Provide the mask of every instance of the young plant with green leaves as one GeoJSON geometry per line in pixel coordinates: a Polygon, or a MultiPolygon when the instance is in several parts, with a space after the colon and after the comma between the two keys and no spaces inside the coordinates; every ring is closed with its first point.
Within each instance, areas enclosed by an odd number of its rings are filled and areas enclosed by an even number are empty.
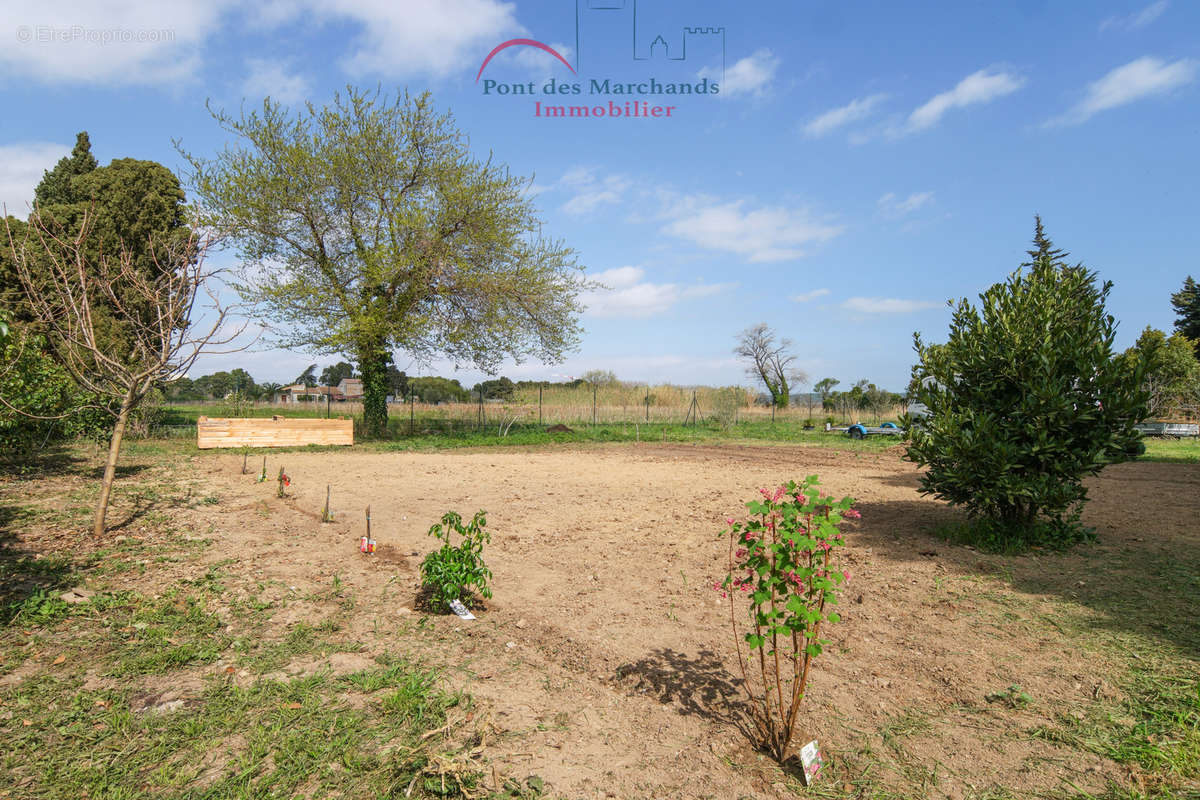
{"type": "Polygon", "coordinates": [[[1078,522],[1087,493],[1082,481],[1112,463],[1126,460],[1139,443],[1135,425],[1146,416],[1146,394],[1142,387],[1142,364],[1113,356],[1116,322],[1105,307],[1112,283],[1097,284],[1097,274],[1081,266],[1067,266],[1044,234],[1029,266],[983,292],[979,308],[963,298],[955,309],[945,344],[927,344],[915,334],[914,399],[929,408],[929,417],[913,427],[906,458],[925,468],[920,478],[922,492],[967,509],[974,537],[982,545],[1000,550],[1032,545],[1065,546],[1089,535],[1078,522]]]}
{"type": "Polygon", "coordinates": [[[235,116],[215,111],[214,118],[234,142],[210,161],[186,153],[205,222],[238,243],[248,267],[238,290],[267,318],[278,324],[278,344],[314,352],[352,355],[363,382],[364,425],[369,436],[385,435],[392,353],[399,349],[420,360],[439,355],[494,373],[503,358],[557,361],[578,342],[578,293],[585,285],[570,247],[543,238],[525,179],[511,174],[503,165],[476,159],[449,115],[436,112],[429,94],[394,98],[350,87],[325,107],[309,105],[296,114],[268,98],[260,110],[235,116]]]}
{"type": "Polygon", "coordinates": [[[482,556],[483,544],[490,542],[490,534],[486,529],[486,512],[480,509],[466,526],[458,513],[451,511],[442,516],[441,522],[430,527],[429,534],[444,542],[440,548],[428,554],[420,566],[423,587],[428,592],[431,605],[439,609],[448,610],[450,601],[458,600],[470,608],[476,593],[483,598],[492,598],[492,593],[489,584],[492,574],[485,564],[482,556]],[[457,546],[451,544],[452,532],[462,539],[457,546]]]}
{"type": "Polygon", "coordinates": [[[742,522],[729,517],[725,535],[729,536],[728,575],[713,587],[730,599],[730,619],[744,684],[751,700],[750,711],[760,745],[782,764],[788,757],[801,704],[806,695],[812,661],[822,653],[827,640],[821,638],[822,626],[841,620],[834,609],[839,589],[850,574],[838,567],[837,550],[846,544],[838,526],[843,520],[861,517],[849,496],[837,501],[818,490],[818,477],[813,474],[799,483],[791,481],[774,489],[759,489],[763,499],[746,503],[749,517],[742,522]],[[737,612],[741,596],[747,597],[748,629],[742,634],[737,612]],[[749,649],[743,656],[743,640],[749,649]]]}

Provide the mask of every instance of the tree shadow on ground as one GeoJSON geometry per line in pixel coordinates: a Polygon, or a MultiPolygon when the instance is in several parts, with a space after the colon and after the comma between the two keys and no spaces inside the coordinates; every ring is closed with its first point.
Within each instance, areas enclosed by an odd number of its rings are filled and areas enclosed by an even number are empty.
{"type": "Polygon", "coordinates": [[[639,660],[619,666],[615,672],[617,682],[635,692],[654,696],[660,703],[674,705],[685,715],[694,715],[713,722],[735,725],[748,734],[751,730],[751,723],[746,714],[742,679],[732,676],[722,659],[711,650],[702,649],[694,658],[669,648],[659,648],[639,660]]]}
{"type": "MultiPolygon", "coordinates": [[[[967,520],[963,512],[933,498],[859,503],[862,518],[850,538],[851,547],[870,547],[875,555],[901,562],[939,561],[950,574],[983,575],[1006,580],[1014,590],[1031,595],[1050,595],[1096,612],[1086,616],[1086,626],[1118,633],[1139,635],[1177,649],[1187,657],[1200,660],[1200,523],[1196,523],[1195,497],[1200,496],[1200,470],[1199,466],[1136,462],[1112,467],[1087,482],[1091,497],[1082,522],[1095,530],[1096,540],[1059,551],[1040,549],[1017,555],[990,554],[947,539],[943,531],[967,520]]],[[[917,476],[872,476],[893,485],[917,488],[917,476]]]]}
{"type": "Polygon", "coordinates": [[[78,455],[70,448],[63,446],[55,446],[32,452],[9,454],[0,459],[0,476],[16,478],[45,477],[79,474],[81,470],[86,468],[89,460],[78,455]]]}
{"type": "MultiPolygon", "coordinates": [[[[133,506],[127,510],[126,516],[119,521],[113,523],[111,515],[115,507],[110,504],[109,511],[110,515],[105,527],[106,531],[111,532],[123,530],[127,528],[150,513],[164,506],[158,499],[147,500],[142,494],[134,494],[133,499],[133,506]]],[[[176,508],[181,507],[182,503],[172,502],[164,505],[176,508]]]]}
{"type": "MultiPolygon", "coordinates": [[[[103,476],[104,464],[97,465],[94,460],[79,455],[73,447],[64,445],[50,447],[33,452],[6,456],[0,459],[0,477],[25,478],[77,476],[87,478],[99,479],[103,476]]],[[[138,475],[148,468],[146,464],[118,464],[115,473],[117,480],[138,475]]]]}

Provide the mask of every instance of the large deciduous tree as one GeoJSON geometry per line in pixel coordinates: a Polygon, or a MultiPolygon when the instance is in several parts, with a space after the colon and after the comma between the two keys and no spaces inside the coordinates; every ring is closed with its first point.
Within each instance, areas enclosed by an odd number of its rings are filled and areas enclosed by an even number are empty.
{"type": "Polygon", "coordinates": [[[325,367],[320,376],[320,384],[326,386],[338,386],[342,380],[354,377],[354,372],[353,365],[347,362],[342,361],[329,366],[325,367]]]}
{"type": "Polygon", "coordinates": [[[919,362],[914,372],[915,399],[928,407],[931,415],[913,428],[907,458],[927,468],[921,478],[922,491],[967,509],[979,538],[996,547],[1036,544],[1067,544],[1085,534],[1077,519],[1087,496],[1081,478],[1098,473],[1105,465],[1125,459],[1138,438],[1134,426],[1147,412],[1139,364],[1112,355],[1116,323],[1104,308],[1111,284],[1097,285],[1096,274],[1080,265],[1066,266],[1057,261],[1039,226],[1033,265],[984,291],[978,308],[963,298],[955,308],[947,343],[934,347],[913,335],[919,362]]]}
{"type": "Polygon", "coordinates": [[[1137,342],[1122,355],[1131,365],[1140,363],[1143,373],[1143,386],[1148,396],[1148,409],[1150,417],[1163,418],[1194,417],[1200,409],[1200,360],[1196,355],[1197,343],[1178,333],[1168,337],[1161,331],[1148,326],[1138,338],[1137,342]]]}
{"type": "Polygon", "coordinates": [[[747,362],[746,372],[749,377],[764,386],[771,397],[773,405],[779,408],[788,408],[790,401],[791,386],[801,384],[807,380],[807,376],[793,365],[797,357],[789,350],[794,346],[790,339],[784,338],[776,340],[777,334],[763,322],[746,329],[740,334],[734,353],[747,362]]]}
{"type": "Polygon", "coordinates": [[[309,105],[297,114],[268,99],[259,111],[234,116],[214,110],[216,121],[235,141],[212,160],[186,155],[193,168],[192,179],[207,223],[237,241],[249,266],[239,289],[274,325],[278,344],[319,353],[347,353],[355,358],[364,386],[364,425],[370,435],[385,433],[392,352],[401,349],[421,361],[438,354],[492,373],[504,357],[557,361],[578,342],[578,293],[584,284],[572,249],[541,237],[539,221],[527,194],[527,182],[489,159],[477,160],[449,115],[436,112],[428,94],[394,98],[350,87],[322,109],[309,105]]]}

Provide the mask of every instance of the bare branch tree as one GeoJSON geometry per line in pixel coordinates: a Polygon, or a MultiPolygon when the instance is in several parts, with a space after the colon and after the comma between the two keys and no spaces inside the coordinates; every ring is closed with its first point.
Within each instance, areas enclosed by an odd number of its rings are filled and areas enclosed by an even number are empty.
{"type": "Polygon", "coordinates": [[[807,383],[808,378],[804,372],[793,366],[796,356],[789,352],[795,344],[789,339],[783,338],[776,342],[776,333],[763,322],[746,329],[740,335],[734,353],[749,362],[746,371],[747,375],[765,386],[775,407],[787,408],[790,401],[790,385],[807,383]]]}
{"type": "Polygon", "coordinates": [[[94,520],[94,534],[102,535],[116,466],[128,419],[154,385],[183,376],[201,353],[227,353],[244,349],[247,344],[225,348],[241,335],[245,326],[229,329],[226,325],[232,307],[222,305],[213,286],[219,271],[206,269],[204,257],[212,241],[193,235],[166,248],[149,248],[154,255],[154,270],[140,270],[129,250],[89,260],[87,244],[93,221],[89,211],[74,236],[67,236],[35,211],[30,215],[24,236],[18,240],[6,220],[8,243],[22,288],[32,314],[44,332],[50,355],[68,372],[80,388],[110,403],[114,424],[94,520]],[[193,331],[193,315],[201,293],[211,298],[212,325],[193,331]],[[115,348],[104,332],[114,322],[120,327],[123,346],[115,348]]]}

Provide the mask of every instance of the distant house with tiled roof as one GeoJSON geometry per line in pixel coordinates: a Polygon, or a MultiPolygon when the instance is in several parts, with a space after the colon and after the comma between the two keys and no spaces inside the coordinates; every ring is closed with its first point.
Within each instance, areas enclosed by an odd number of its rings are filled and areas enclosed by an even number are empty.
{"type": "Polygon", "coordinates": [[[318,402],[329,401],[336,402],[361,400],[363,396],[363,387],[361,379],[353,378],[348,378],[342,380],[336,387],[316,386],[309,387],[302,384],[295,384],[283,387],[274,395],[273,402],[278,403],[284,403],[318,402]]]}
{"type": "Polygon", "coordinates": [[[336,394],[333,397],[334,400],[361,400],[364,394],[362,380],[358,378],[346,378],[341,381],[335,389],[336,394]]]}

